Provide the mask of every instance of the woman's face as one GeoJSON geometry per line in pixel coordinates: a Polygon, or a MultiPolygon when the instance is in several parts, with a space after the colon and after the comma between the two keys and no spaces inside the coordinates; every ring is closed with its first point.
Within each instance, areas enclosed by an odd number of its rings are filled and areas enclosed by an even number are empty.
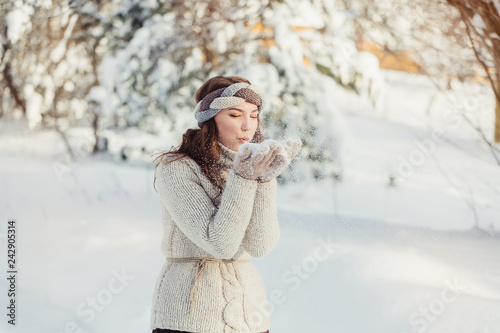
{"type": "Polygon", "coordinates": [[[256,105],[248,102],[243,102],[241,104],[221,110],[214,118],[218,131],[218,139],[225,147],[237,152],[241,144],[251,141],[257,129],[259,113],[256,105]]]}

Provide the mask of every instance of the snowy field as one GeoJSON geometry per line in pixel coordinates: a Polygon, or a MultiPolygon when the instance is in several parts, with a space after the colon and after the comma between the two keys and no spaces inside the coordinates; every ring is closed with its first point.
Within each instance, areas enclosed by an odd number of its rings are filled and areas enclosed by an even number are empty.
{"type": "MultiPolygon", "coordinates": [[[[343,110],[351,137],[343,181],[336,184],[330,180],[281,186],[278,193],[279,215],[282,231],[279,243],[267,257],[251,259],[259,269],[265,282],[272,312],[272,333],[316,332],[335,333],[408,333],[413,332],[488,333],[500,331],[500,167],[476,132],[453,111],[459,105],[492,136],[493,110],[491,93],[474,85],[458,87],[455,94],[437,94],[431,104],[435,89],[425,78],[385,70],[387,89],[383,107],[377,112],[365,101],[348,92],[338,93],[339,106],[343,110]],[[393,175],[395,186],[389,187],[389,175],[393,175]]],[[[0,123],[0,202],[2,270],[6,275],[6,226],[9,219],[16,219],[18,239],[17,320],[15,328],[8,324],[5,314],[0,324],[0,332],[114,332],[127,333],[148,332],[153,289],[163,261],[160,249],[162,231],[158,198],[153,188],[153,165],[139,159],[122,162],[108,156],[81,157],[70,163],[65,162],[64,148],[57,133],[33,131],[18,123],[0,123]]],[[[4,277],[0,283],[0,298],[5,313],[8,281],[4,277]]]]}

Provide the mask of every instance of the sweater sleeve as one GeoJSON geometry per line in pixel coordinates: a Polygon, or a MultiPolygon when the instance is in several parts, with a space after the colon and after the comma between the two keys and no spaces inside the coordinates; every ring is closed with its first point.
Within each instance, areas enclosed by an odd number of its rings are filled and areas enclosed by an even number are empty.
{"type": "Polygon", "coordinates": [[[268,254],[276,244],[280,236],[280,230],[277,215],[276,199],[277,189],[277,182],[275,177],[272,180],[264,183],[259,183],[256,192],[251,219],[242,242],[242,245],[249,254],[255,257],[262,257],[268,254]]]}
{"type": "Polygon", "coordinates": [[[158,168],[158,174],[156,179],[158,192],[161,203],[168,210],[179,229],[194,243],[208,253],[219,259],[231,259],[236,253],[240,246],[251,217],[258,182],[245,179],[237,175],[231,170],[227,176],[225,188],[222,194],[219,208],[215,207],[212,201],[200,184],[197,176],[187,164],[180,160],[166,164],[162,162],[158,168]]]}

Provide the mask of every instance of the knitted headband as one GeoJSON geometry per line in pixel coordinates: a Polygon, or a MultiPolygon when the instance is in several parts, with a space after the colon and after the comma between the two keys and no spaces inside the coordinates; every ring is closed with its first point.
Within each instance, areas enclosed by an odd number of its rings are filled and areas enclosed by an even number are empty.
{"type": "Polygon", "coordinates": [[[257,105],[259,112],[263,109],[264,103],[264,99],[259,88],[253,85],[250,85],[246,83],[235,83],[227,87],[218,89],[205,96],[195,107],[195,117],[197,120],[200,127],[202,123],[213,117],[223,109],[238,105],[246,101],[251,103],[257,105]]]}

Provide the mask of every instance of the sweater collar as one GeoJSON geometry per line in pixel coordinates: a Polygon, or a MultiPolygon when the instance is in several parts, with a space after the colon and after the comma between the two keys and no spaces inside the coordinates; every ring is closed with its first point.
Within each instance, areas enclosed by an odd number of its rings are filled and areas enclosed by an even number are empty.
{"type": "Polygon", "coordinates": [[[222,167],[223,168],[227,169],[231,169],[233,167],[234,163],[234,159],[238,151],[234,151],[224,146],[219,140],[218,143],[221,149],[220,163],[222,167]]]}

